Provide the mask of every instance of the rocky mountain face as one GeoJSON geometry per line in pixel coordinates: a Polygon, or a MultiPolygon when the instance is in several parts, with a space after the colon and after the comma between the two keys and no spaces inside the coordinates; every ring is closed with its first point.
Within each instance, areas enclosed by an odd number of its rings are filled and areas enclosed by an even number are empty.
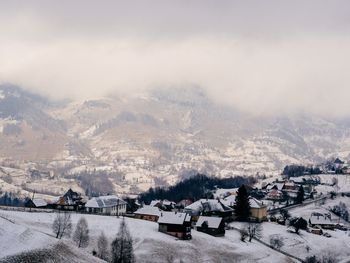
{"type": "Polygon", "coordinates": [[[122,97],[117,96],[80,102],[52,102],[40,96],[27,92],[17,87],[3,84],[0,88],[0,153],[2,164],[7,173],[0,170],[0,186],[4,189],[44,192],[51,195],[59,194],[66,185],[72,185],[82,191],[92,188],[96,191],[109,192],[137,193],[151,186],[173,184],[180,178],[198,171],[204,173],[223,177],[237,175],[274,174],[279,173],[285,164],[317,162],[332,156],[349,157],[350,149],[349,122],[304,115],[289,117],[253,116],[233,108],[216,104],[199,87],[191,87],[171,89],[158,89],[148,93],[122,97]],[[44,171],[39,178],[32,178],[33,170],[44,171]],[[9,177],[16,178],[7,182],[9,177]],[[6,170],[9,165],[12,170],[6,170]]]}

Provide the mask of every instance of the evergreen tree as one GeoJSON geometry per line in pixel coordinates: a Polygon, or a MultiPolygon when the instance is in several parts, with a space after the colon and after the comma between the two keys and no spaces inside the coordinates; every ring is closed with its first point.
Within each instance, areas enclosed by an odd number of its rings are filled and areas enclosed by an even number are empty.
{"type": "Polygon", "coordinates": [[[296,203],[299,204],[303,203],[304,199],[304,190],[302,184],[299,188],[298,193],[297,191],[296,203]]]}
{"type": "Polygon", "coordinates": [[[132,238],[130,234],[124,218],[123,219],[120,225],[119,231],[116,238],[115,239],[112,243],[112,263],[134,263],[135,261],[133,250],[133,242],[132,238]]]}
{"type": "Polygon", "coordinates": [[[250,215],[250,206],[248,193],[245,186],[243,185],[238,189],[237,194],[235,201],[234,210],[235,215],[238,221],[247,221],[250,215]]]}
{"type": "Polygon", "coordinates": [[[299,230],[302,229],[306,229],[308,224],[306,220],[301,217],[296,217],[289,220],[289,226],[293,228],[294,228],[296,234],[299,234],[299,230]]]}
{"type": "Polygon", "coordinates": [[[81,217],[77,224],[75,231],[73,235],[73,241],[75,241],[79,248],[80,247],[87,247],[89,243],[89,231],[87,222],[85,218],[83,217],[81,217]]]}

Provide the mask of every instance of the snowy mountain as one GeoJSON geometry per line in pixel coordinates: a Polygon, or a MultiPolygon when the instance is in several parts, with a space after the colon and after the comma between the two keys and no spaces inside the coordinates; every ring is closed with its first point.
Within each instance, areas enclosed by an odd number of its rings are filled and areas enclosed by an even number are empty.
{"type": "Polygon", "coordinates": [[[174,184],[181,177],[198,171],[212,175],[221,176],[266,174],[271,175],[279,173],[284,166],[291,163],[313,163],[332,156],[349,158],[350,149],[349,122],[345,120],[332,120],[314,116],[303,115],[293,116],[254,116],[240,111],[234,108],[217,104],[201,89],[195,86],[179,88],[156,89],[151,92],[129,96],[113,96],[85,101],[53,102],[43,97],[25,91],[15,86],[3,85],[0,89],[0,155],[2,159],[2,167],[10,167],[18,169],[15,173],[0,173],[0,188],[20,191],[35,190],[58,195],[66,185],[73,185],[76,189],[84,191],[83,176],[88,177],[87,184],[103,184],[99,178],[104,177],[112,183],[112,187],[104,190],[128,193],[136,193],[156,185],[174,184]],[[43,173],[39,180],[32,176],[33,169],[50,173],[43,173]],[[3,181],[11,176],[15,179],[10,182],[3,181]]]}

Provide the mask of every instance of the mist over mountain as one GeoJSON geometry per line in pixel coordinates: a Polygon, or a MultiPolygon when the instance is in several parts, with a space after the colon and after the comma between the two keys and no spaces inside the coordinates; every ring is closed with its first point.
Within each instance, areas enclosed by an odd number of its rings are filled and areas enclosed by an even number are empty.
{"type": "Polygon", "coordinates": [[[112,183],[114,191],[132,192],[136,193],[147,189],[151,186],[173,184],[182,177],[197,171],[205,174],[223,177],[238,175],[273,174],[280,173],[284,166],[291,163],[313,163],[335,156],[347,159],[350,153],[349,126],[347,122],[303,114],[289,116],[255,115],[243,112],[231,107],[218,104],[210,98],[204,90],[197,86],[158,88],[151,91],[127,96],[116,96],[80,101],[53,102],[39,95],[31,93],[13,85],[1,85],[0,113],[1,119],[0,152],[3,162],[13,162],[26,171],[34,168],[54,171],[58,181],[80,178],[83,173],[98,177],[100,172],[112,183]]]}

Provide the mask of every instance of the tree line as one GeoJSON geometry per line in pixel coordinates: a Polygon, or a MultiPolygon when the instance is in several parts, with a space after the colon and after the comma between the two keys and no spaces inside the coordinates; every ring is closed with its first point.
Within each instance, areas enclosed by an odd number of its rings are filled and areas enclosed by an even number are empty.
{"type": "Polygon", "coordinates": [[[139,200],[147,204],[154,200],[162,200],[166,199],[174,201],[179,202],[184,199],[189,199],[193,201],[196,201],[202,198],[213,198],[213,194],[212,191],[217,188],[235,188],[239,187],[244,184],[249,185],[256,183],[256,178],[250,176],[246,177],[238,176],[227,178],[218,178],[205,175],[201,174],[197,174],[179,182],[176,185],[168,187],[161,187],[151,188],[147,191],[139,195],[139,200]]]}

